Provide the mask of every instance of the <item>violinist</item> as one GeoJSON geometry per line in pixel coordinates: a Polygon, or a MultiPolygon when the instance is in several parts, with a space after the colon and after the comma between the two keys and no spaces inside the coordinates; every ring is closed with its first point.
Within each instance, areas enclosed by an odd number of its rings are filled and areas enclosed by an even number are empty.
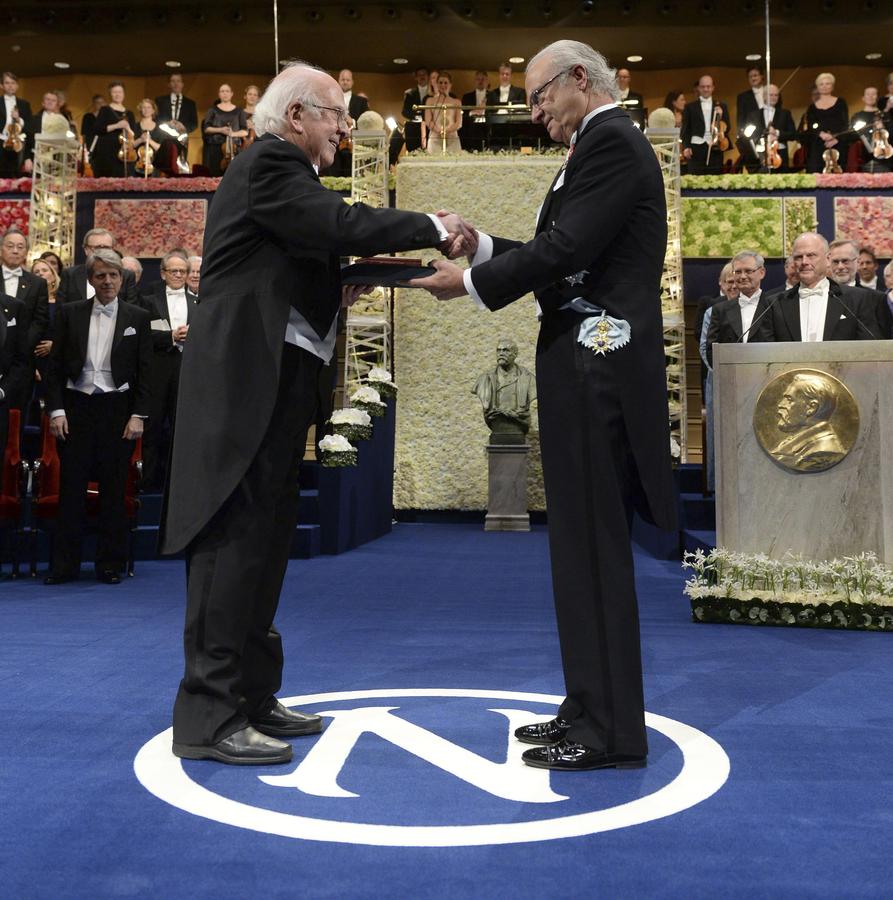
{"type": "Polygon", "coordinates": [[[116,81],[108,85],[109,103],[101,108],[96,116],[95,129],[96,140],[92,156],[92,167],[95,177],[124,177],[132,174],[135,153],[133,146],[137,124],[133,114],[124,106],[125,94],[124,84],[116,81]]]}
{"type": "Polygon", "coordinates": [[[2,73],[3,102],[0,106],[0,177],[14,178],[19,176],[20,172],[30,173],[32,165],[31,160],[25,158],[26,129],[32,118],[32,111],[29,103],[25,100],[17,97],[18,79],[14,73],[7,71],[2,73]]]}
{"type": "Polygon", "coordinates": [[[878,89],[875,87],[866,87],[863,92],[862,99],[862,109],[854,113],[850,120],[850,128],[859,133],[860,137],[869,133],[876,116],[880,111],[878,105],[878,89]]]}
{"type": "Polygon", "coordinates": [[[849,131],[849,116],[846,102],[834,94],[836,78],[830,73],[821,73],[815,80],[817,95],[804,114],[803,129],[806,133],[802,136],[807,147],[806,171],[810,173],[820,173],[836,165],[841,166],[846,162],[844,153],[845,147],[841,140],[849,131]],[[835,151],[825,156],[828,150],[835,151]]]}
{"type": "Polygon", "coordinates": [[[133,176],[145,177],[150,176],[157,173],[154,161],[155,155],[161,146],[165,136],[158,124],[158,108],[154,101],[145,97],[138,105],[137,112],[139,117],[134,142],[138,158],[134,166],[133,176]]]}
{"type": "Polygon", "coordinates": [[[249,134],[245,145],[249,145],[256,140],[256,131],[254,127],[253,118],[256,106],[260,98],[260,90],[257,85],[252,84],[245,88],[243,97],[244,103],[244,110],[247,122],[249,134]]]}
{"type": "Polygon", "coordinates": [[[233,156],[239,151],[242,140],[248,136],[248,125],[245,111],[232,103],[233,89],[227,84],[222,84],[218,91],[218,102],[209,109],[202,123],[203,143],[203,163],[212,177],[220,177],[233,156]]]}
{"type": "Polygon", "coordinates": [[[893,149],[890,145],[890,122],[893,116],[886,116],[878,105],[878,89],[874,87],[865,87],[862,98],[862,108],[851,117],[850,127],[859,146],[859,163],[862,171],[874,173],[890,171],[890,159],[893,155],[893,149]]]}
{"type": "MultiPolygon", "coordinates": [[[[789,172],[788,142],[796,139],[797,133],[791,112],[783,107],[778,86],[771,84],[764,90],[762,107],[751,111],[746,118],[742,132],[746,140],[750,142],[757,166],[756,171],[765,171],[769,169],[780,172],[789,172]]],[[[748,155],[742,152],[746,161],[748,155]]]]}
{"type": "Polygon", "coordinates": [[[729,147],[728,131],[730,126],[728,109],[725,103],[713,101],[714,82],[711,76],[703,74],[696,85],[698,97],[686,105],[683,111],[680,139],[681,137],[683,157],[688,161],[688,172],[693,175],[712,174],[720,174],[722,170],[724,153],[729,147]]]}

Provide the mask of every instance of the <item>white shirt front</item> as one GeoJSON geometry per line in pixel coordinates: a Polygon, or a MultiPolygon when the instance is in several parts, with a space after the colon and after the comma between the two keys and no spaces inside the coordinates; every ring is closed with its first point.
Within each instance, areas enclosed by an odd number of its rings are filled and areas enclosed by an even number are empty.
{"type": "MultiPolygon", "coordinates": [[[[12,96],[4,94],[4,98],[6,109],[6,121],[8,125],[12,118],[12,112],[17,106],[17,99],[14,95],[12,96]]],[[[1,135],[5,139],[7,136],[7,130],[5,127],[1,135]]]]}
{"type": "Polygon", "coordinates": [[[764,91],[763,86],[752,88],[752,89],[757,105],[759,109],[763,109],[765,105],[764,96],[764,91]]]}
{"type": "MultiPolygon", "coordinates": [[[[768,127],[774,116],[775,108],[767,105],[763,107],[764,125],[768,127]]],[[[779,149],[786,149],[786,144],[780,141],[779,141],[777,145],[779,149]]]]}
{"type": "Polygon", "coordinates": [[[101,304],[94,302],[91,312],[87,345],[87,351],[83,367],[77,381],[68,380],[67,387],[87,394],[113,392],[119,390],[114,383],[111,368],[111,353],[118,308],[117,298],[106,306],[106,310],[112,310],[110,315],[101,309],[101,304]]]}
{"type": "MultiPolygon", "coordinates": [[[[173,290],[166,287],[166,294],[171,330],[174,331],[181,326],[188,325],[188,308],[185,289],[173,290]]],[[[183,342],[175,342],[175,346],[182,352],[183,346],[183,342]]]]}
{"type": "Polygon", "coordinates": [[[738,301],[742,322],[742,326],[743,342],[748,342],[750,335],[750,330],[759,301],[761,294],[761,290],[757,290],[752,297],[748,297],[742,293],[739,293],[738,301]]]}
{"type": "Polygon", "coordinates": [[[502,104],[508,103],[511,85],[506,86],[504,85],[500,85],[499,92],[499,102],[502,104]]]}
{"type": "Polygon", "coordinates": [[[179,116],[182,104],[182,96],[171,92],[170,97],[172,116],[173,120],[179,120],[179,116]]]}
{"type": "Polygon", "coordinates": [[[15,298],[18,294],[19,278],[22,273],[22,268],[13,269],[9,269],[5,266],[2,266],[4,286],[4,292],[9,296],[15,298]]]}
{"type": "Polygon", "coordinates": [[[824,278],[811,289],[807,288],[801,284],[799,291],[801,338],[802,342],[822,342],[826,315],[829,290],[828,278],[824,278]]]}
{"type": "Polygon", "coordinates": [[[343,94],[345,107],[348,107],[352,96],[352,91],[343,92],[343,94]]]}
{"type": "Polygon", "coordinates": [[[691,137],[691,144],[700,144],[708,142],[712,136],[712,126],[713,104],[712,98],[707,98],[699,97],[700,104],[705,124],[705,131],[703,136],[695,134],[691,137]]]}
{"type": "Polygon", "coordinates": [[[868,288],[873,290],[877,290],[877,275],[873,279],[869,280],[860,280],[860,285],[865,288],[868,288]]]}

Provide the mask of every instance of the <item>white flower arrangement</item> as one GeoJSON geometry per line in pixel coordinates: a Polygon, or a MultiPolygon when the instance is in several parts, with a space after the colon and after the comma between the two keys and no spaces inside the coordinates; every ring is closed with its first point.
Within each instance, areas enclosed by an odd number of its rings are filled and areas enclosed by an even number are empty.
{"type": "Polygon", "coordinates": [[[685,553],[683,568],[692,570],[693,576],[686,582],[684,593],[690,598],[694,617],[702,621],[745,621],[755,624],[790,624],[893,631],[893,569],[880,563],[874,553],[866,552],[853,556],[826,561],[812,561],[789,552],[782,559],[770,559],[764,554],[735,553],[720,547],[707,552],[685,553]]]}
{"type": "Polygon", "coordinates": [[[380,367],[374,367],[366,374],[366,380],[368,384],[378,391],[381,396],[392,398],[396,397],[397,393],[397,386],[393,383],[391,375],[389,371],[380,367]]]}
{"type": "Polygon", "coordinates": [[[386,408],[377,390],[368,386],[360,386],[350,398],[351,404],[357,408],[368,413],[371,417],[381,417],[385,415],[386,408]]]}
{"type": "Polygon", "coordinates": [[[322,464],[328,467],[347,466],[356,465],[358,456],[356,448],[343,435],[327,435],[317,443],[322,453],[322,464]]]}
{"type": "Polygon", "coordinates": [[[349,440],[367,440],[371,438],[373,430],[371,417],[364,410],[352,408],[345,408],[334,411],[329,420],[335,435],[341,436],[349,440]]]}

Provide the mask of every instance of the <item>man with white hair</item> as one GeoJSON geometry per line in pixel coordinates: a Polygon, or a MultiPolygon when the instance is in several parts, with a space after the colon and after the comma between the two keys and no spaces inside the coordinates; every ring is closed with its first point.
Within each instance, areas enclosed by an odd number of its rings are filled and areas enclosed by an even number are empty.
{"type": "Polygon", "coordinates": [[[189,256],[188,261],[187,287],[194,295],[198,297],[200,283],[200,279],[202,260],[202,256],[189,256]]]}
{"type": "MultiPolygon", "coordinates": [[[[773,342],[816,342],[834,340],[870,340],[885,337],[886,333],[879,319],[880,307],[874,292],[837,283],[829,277],[829,244],[823,236],[814,232],[805,232],[795,239],[791,253],[799,278],[799,285],[767,301],[766,312],[751,339],[773,342]]],[[[842,260],[846,253],[842,250],[836,266],[842,269],[845,264],[842,260]]]]}
{"type": "Polygon", "coordinates": [[[276,739],[320,732],[321,717],[291,711],[277,701],[283,663],[281,639],[273,624],[297,518],[298,471],[304,452],[307,430],[316,410],[319,371],[333,356],[339,309],[355,300],[363,288],[341,286],[340,257],[449,246],[465,227],[456,215],[437,216],[347,203],[319,183],[318,170],[330,164],[350,125],[340,85],[328,74],[307,64],[294,63],[273,79],[253,114],[258,140],[233,160],[215,194],[205,230],[201,302],[192,309],[182,364],[167,504],[162,523],[161,550],[166,553],[185,551],[187,563],[185,671],[173,710],[173,752],[181,757],[241,764],[283,763],[291,760],[292,746],[276,739]]]}
{"type": "Polygon", "coordinates": [[[630,533],[633,511],[671,530],[676,527],[676,502],[672,480],[660,294],[660,284],[667,237],[663,181],[654,151],[619,104],[615,74],[602,55],[580,42],[565,40],[550,45],[530,59],[525,78],[534,122],[544,125],[552,139],[569,145],[568,157],[548,192],[532,240],[525,243],[476,233],[467,250],[473,254],[470,270],[439,261],[437,275],[412,282],[445,300],[468,293],[484,308],[497,311],[533,290],[542,316],[536,363],[539,422],[549,527],[553,586],[567,695],[553,721],[521,727],[514,733],[521,742],[537,745],[521,757],[531,766],[563,770],[642,767],[647,755],[638,617],[630,533]]]}

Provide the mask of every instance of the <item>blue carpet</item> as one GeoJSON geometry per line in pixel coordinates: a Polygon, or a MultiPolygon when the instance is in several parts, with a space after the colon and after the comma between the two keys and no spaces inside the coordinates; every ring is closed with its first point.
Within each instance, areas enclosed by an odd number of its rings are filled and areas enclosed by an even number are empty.
{"type": "Polygon", "coordinates": [[[2,716],[6,727],[0,747],[0,896],[12,898],[397,897],[890,897],[889,855],[893,839],[890,676],[893,646],[888,635],[691,624],[679,564],[638,556],[638,571],[651,754],[647,770],[548,776],[518,765],[507,737],[513,716],[550,715],[562,686],[551,599],[545,533],[485,534],[476,526],[403,524],[387,537],[342,556],[292,562],[278,619],[287,651],[282,697],[318,696],[301,707],[332,713],[343,739],[295,739],[295,761],[287,766],[239,769],[198,762],[170,767],[170,754],[152,755],[152,738],[166,730],[181,665],[180,634],[184,593],[182,562],[139,563],[136,578],[115,588],[86,581],[51,589],[29,581],[0,583],[2,716]],[[684,779],[707,799],[657,818],[657,807],[684,779]],[[136,779],[133,760],[147,742],[142,757],[173,802],[160,800],[136,779]],[[490,787],[477,786],[451,772],[461,749],[465,774],[475,769],[490,787]],[[371,708],[352,735],[349,726],[359,707],[371,708]],[[214,802],[201,816],[177,807],[214,802]],[[727,782],[718,773],[723,750],[731,764],[727,782]],[[436,834],[439,846],[402,846],[436,834]],[[648,821],[615,828],[623,815],[648,821]],[[430,762],[438,747],[443,768],[430,762]],[[387,696],[348,697],[363,691],[387,696]],[[563,827],[578,836],[556,837],[563,827]]]}

